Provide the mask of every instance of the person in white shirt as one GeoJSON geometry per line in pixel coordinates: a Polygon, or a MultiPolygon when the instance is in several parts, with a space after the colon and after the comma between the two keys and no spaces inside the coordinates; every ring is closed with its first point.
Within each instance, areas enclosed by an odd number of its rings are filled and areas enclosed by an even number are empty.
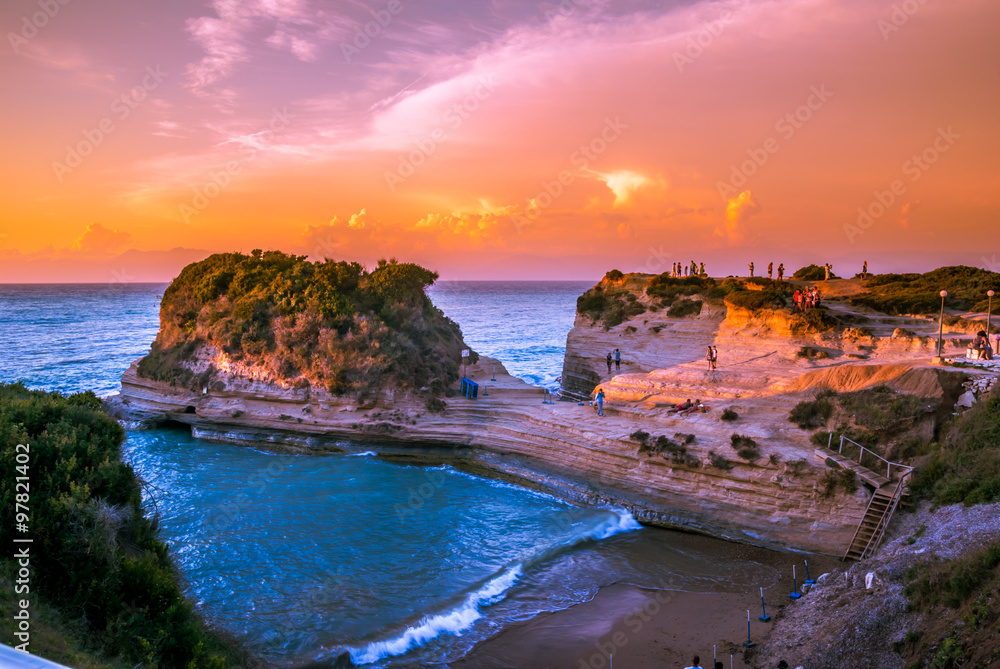
{"type": "Polygon", "coordinates": [[[700,657],[696,655],[693,659],[692,662],[692,666],[684,668],[687,669],[701,669],[700,658],[700,657]]]}

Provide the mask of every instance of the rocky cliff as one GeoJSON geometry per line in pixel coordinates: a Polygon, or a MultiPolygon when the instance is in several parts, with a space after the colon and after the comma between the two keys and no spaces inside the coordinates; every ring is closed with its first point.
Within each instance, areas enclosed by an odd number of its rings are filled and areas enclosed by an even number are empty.
{"type": "Polygon", "coordinates": [[[640,295],[626,282],[599,306],[602,323],[582,312],[567,340],[564,385],[588,395],[598,381],[607,394],[606,417],[598,417],[588,402],[545,402],[543,391],[508,375],[499,361],[483,358],[466,373],[481,384],[478,399],[460,397],[452,385],[443,406],[417,389],[382,388],[359,403],[354,396],[339,396],[317,386],[285,387],[230,370],[216,375],[210,386],[193,390],[139,376],[135,364],[124,374],[115,409],[122,418],[152,423],[172,421],[189,425],[196,436],[241,444],[266,443],[307,452],[375,450],[382,456],[446,457],[460,465],[515,480],[581,504],[610,504],[628,508],[643,523],[699,532],[752,544],[840,555],[849,543],[871,495],[866,488],[832,494],[823,481],[828,467],[815,453],[810,434],[788,422],[789,409],[821,387],[858,388],[895,381],[897,389],[949,401],[956,383],[938,380],[938,371],[927,364],[930,354],[929,321],[862,314],[834,305],[859,326],[797,335],[788,328],[768,328],[768,313],[747,315],[729,311],[724,304],[689,292],[667,309],[640,295]],[[665,438],[663,453],[641,452],[633,434],[638,431],[665,438]],[[735,433],[756,441],[760,453],[741,458],[731,444],[735,433]],[[670,406],[689,398],[703,400],[707,409],[685,415],[670,411],[670,406]],[[623,352],[623,371],[608,375],[604,356],[616,347],[623,352]],[[719,347],[719,370],[708,372],[703,353],[709,343],[719,347]],[[847,374],[838,370],[845,367],[868,369],[847,374]]]}

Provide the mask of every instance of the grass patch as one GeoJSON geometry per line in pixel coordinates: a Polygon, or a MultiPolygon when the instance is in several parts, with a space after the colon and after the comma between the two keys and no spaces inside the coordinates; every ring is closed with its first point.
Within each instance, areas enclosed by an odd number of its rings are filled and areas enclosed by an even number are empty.
{"type": "Polygon", "coordinates": [[[958,608],[980,593],[987,582],[999,580],[1000,571],[1000,541],[963,558],[924,564],[916,569],[917,576],[904,590],[914,608],[925,612],[940,603],[952,608],[958,608]]]}
{"type": "Polygon", "coordinates": [[[720,416],[721,420],[731,422],[737,420],[739,417],[737,412],[730,408],[725,408],[720,416]]]}

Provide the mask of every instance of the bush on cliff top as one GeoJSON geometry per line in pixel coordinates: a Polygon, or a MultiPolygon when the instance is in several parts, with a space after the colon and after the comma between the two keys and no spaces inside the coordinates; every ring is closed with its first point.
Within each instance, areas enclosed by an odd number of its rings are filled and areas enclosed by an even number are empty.
{"type": "Polygon", "coordinates": [[[662,307],[668,307],[674,303],[678,297],[700,294],[705,294],[716,286],[715,281],[708,277],[693,276],[685,277],[672,277],[666,272],[648,279],[646,293],[649,297],[657,299],[662,307]]]}
{"type": "Polygon", "coordinates": [[[593,323],[602,322],[605,329],[614,327],[631,318],[645,312],[645,308],[638,300],[637,296],[629,290],[603,281],[587,291],[577,299],[577,312],[590,318],[593,323]]]}
{"type": "Polygon", "coordinates": [[[782,291],[758,290],[736,290],[725,297],[726,304],[733,307],[745,309],[754,312],[764,310],[773,310],[783,308],[785,304],[785,297],[782,291]]]}
{"type": "MultiPolygon", "coordinates": [[[[228,664],[220,644],[194,617],[191,604],[183,597],[164,543],[157,539],[148,519],[142,514],[139,484],[131,467],[121,461],[120,448],[126,434],[119,424],[101,411],[101,401],[91,392],[65,396],[26,389],[21,383],[0,386],[0,455],[6,467],[0,482],[0,522],[4,528],[15,528],[15,510],[16,476],[30,476],[30,544],[32,614],[43,601],[59,610],[65,619],[76,621],[88,650],[152,667],[222,668],[228,664]],[[18,469],[18,453],[28,464],[18,469]]],[[[18,567],[7,551],[0,559],[0,574],[13,576],[18,567]]],[[[0,600],[23,599],[13,593],[13,583],[0,577],[0,600]]],[[[12,639],[10,616],[3,625],[5,642],[12,639]]],[[[31,638],[33,651],[41,640],[37,634],[31,638]]]]}
{"type": "MultiPolygon", "coordinates": [[[[795,270],[792,279],[803,281],[819,281],[824,280],[826,275],[824,267],[813,264],[795,270]]],[[[836,274],[831,269],[830,278],[834,279],[838,278],[836,274]]]]}
{"type": "Polygon", "coordinates": [[[1000,274],[983,269],[964,266],[941,267],[925,274],[884,274],[871,277],[865,284],[866,292],[848,298],[852,305],[868,307],[887,314],[923,314],[934,315],[939,313],[941,303],[940,290],[948,290],[948,295],[945,300],[945,307],[955,309],[986,313],[988,302],[986,292],[991,289],[1000,290],[1000,274]]]}
{"type": "Polygon", "coordinates": [[[433,383],[439,387],[457,379],[463,342],[459,327],[434,306],[423,291],[437,279],[437,274],[418,265],[382,260],[370,273],[357,263],[328,260],[310,263],[305,257],[255,250],[249,255],[237,253],[218,254],[187,266],[165,291],[161,306],[161,327],[149,355],[139,363],[140,376],[189,385],[193,376],[184,365],[200,344],[208,344],[249,365],[263,366],[274,378],[323,386],[336,393],[365,392],[384,383],[413,388],[433,383]]]}

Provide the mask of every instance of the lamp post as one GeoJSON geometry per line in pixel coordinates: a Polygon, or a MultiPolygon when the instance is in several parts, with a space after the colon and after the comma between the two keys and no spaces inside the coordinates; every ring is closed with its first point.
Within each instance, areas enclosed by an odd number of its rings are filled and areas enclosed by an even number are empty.
{"type": "Polygon", "coordinates": [[[991,332],[992,298],[995,294],[994,290],[990,289],[987,293],[989,299],[988,302],[988,317],[986,333],[988,341],[991,332]]]}
{"type": "Polygon", "coordinates": [[[946,290],[940,291],[941,301],[941,308],[939,322],[938,356],[940,360],[942,356],[943,332],[943,320],[944,304],[945,298],[948,294],[946,290]]]}

